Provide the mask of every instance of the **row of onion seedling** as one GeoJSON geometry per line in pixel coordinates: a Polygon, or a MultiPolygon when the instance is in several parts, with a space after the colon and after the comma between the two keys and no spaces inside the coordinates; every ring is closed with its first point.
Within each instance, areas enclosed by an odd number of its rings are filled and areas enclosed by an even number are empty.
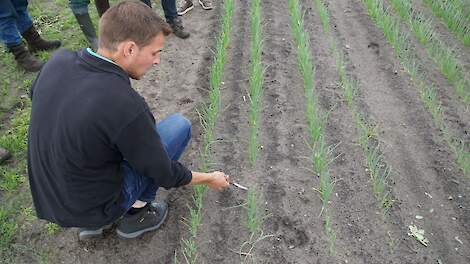
{"type": "MultiPolygon", "coordinates": [[[[262,23],[261,0],[252,0],[250,13],[251,21],[251,39],[250,43],[251,53],[249,73],[250,74],[249,81],[250,88],[249,99],[250,104],[249,121],[250,126],[249,147],[249,160],[252,167],[256,167],[257,156],[259,149],[258,137],[259,119],[264,79],[264,67],[261,59],[263,50],[262,39],[262,23]]],[[[261,199],[256,186],[252,186],[247,193],[247,199],[245,207],[247,212],[245,225],[249,232],[249,239],[243,242],[240,248],[241,263],[256,263],[254,251],[256,244],[272,235],[265,235],[262,229],[262,224],[267,216],[263,214],[261,199]]]]}
{"type": "Polygon", "coordinates": [[[339,78],[340,84],[343,90],[343,96],[351,112],[357,129],[359,133],[359,142],[366,160],[369,175],[371,182],[373,192],[380,208],[385,215],[393,204],[394,201],[388,181],[391,174],[391,169],[385,161],[383,156],[380,151],[379,141],[376,137],[376,126],[372,125],[366,121],[365,116],[358,107],[357,98],[358,84],[357,80],[353,79],[346,71],[346,64],[343,52],[337,47],[337,43],[331,34],[329,14],[328,9],[322,0],[314,0],[316,9],[320,17],[324,33],[328,35],[330,46],[330,51],[336,60],[336,67],[339,78]]]}
{"type": "Polygon", "coordinates": [[[458,38],[465,46],[470,47],[470,13],[465,15],[463,3],[459,3],[458,1],[440,0],[424,0],[425,3],[432,9],[433,13],[443,21],[451,32],[453,32],[458,38]]]}
{"type": "Polygon", "coordinates": [[[331,148],[327,145],[325,137],[325,128],[327,115],[319,111],[318,98],[314,96],[314,83],[315,71],[313,66],[308,32],[305,31],[303,18],[301,12],[301,8],[298,0],[288,0],[291,23],[291,27],[297,51],[297,59],[299,68],[303,82],[306,107],[306,117],[308,126],[309,138],[309,144],[312,151],[311,158],[314,171],[320,178],[320,185],[317,190],[320,194],[322,205],[321,214],[323,214],[325,223],[324,227],[330,242],[330,252],[334,253],[334,244],[336,239],[336,235],[332,227],[331,218],[327,210],[327,207],[333,191],[334,185],[329,172],[329,165],[331,162],[331,148]]]}
{"type": "Polygon", "coordinates": [[[369,15],[377,26],[381,29],[385,37],[394,49],[397,57],[398,57],[404,69],[409,75],[420,95],[421,100],[433,119],[435,124],[442,132],[444,139],[455,156],[456,162],[462,170],[465,175],[470,175],[470,159],[469,144],[455,135],[449,127],[445,120],[444,113],[441,103],[437,97],[437,93],[433,85],[427,82],[430,79],[423,70],[423,67],[415,51],[411,46],[408,35],[401,30],[399,21],[394,17],[390,13],[384,6],[383,0],[363,0],[369,15]]]}
{"type": "Polygon", "coordinates": [[[429,55],[438,66],[441,72],[454,87],[458,96],[468,105],[470,105],[470,83],[466,78],[463,67],[460,64],[455,55],[453,50],[440,40],[437,33],[433,29],[431,20],[427,18],[420,12],[414,9],[411,0],[391,0],[391,5],[397,14],[410,26],[411,30],[415,35],[417,39],[425,48],[429,55]]]}
{"type": "MultiPolygon", "coordinates": [[[[233,0],[224,0],[224,13],[222,19],[222,27],[217,39],[214,57],[210,70],[210,88],[208,93],[209,101],[199,112],[198,111],[203,132],[202,137],[201,161],[200,170],[206,173],[210,169],[212,161],[212,145],[214,141],[214,131],[220,107],[220,89],[226,61],[226,51],[230,41],[233,11],[234,7],[233,0]]],[[[183,239],[182,252],[183,256],[186,263],[197,263],[197,247],[196,240],[199,226],[202,220],[202,214],[203,198],[207,187],[203,185],[197,185],[194,188],[193,200],[195,205],[189,207],[189,216],[183,220],[189,230],[189,238],[183,239]]]]}

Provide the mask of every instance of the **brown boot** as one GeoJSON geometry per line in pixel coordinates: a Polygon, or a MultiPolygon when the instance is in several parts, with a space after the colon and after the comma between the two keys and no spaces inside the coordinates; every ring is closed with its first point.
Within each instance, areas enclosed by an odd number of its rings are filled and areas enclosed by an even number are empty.
{"type": "Polygon", "coordinates": [[[61,46],[61,42],[56,40],[54,41],[47,41],[41,38],[39,34],[36,30],[34,26],[31,26],[29,29],[22,33],[23,38],[24,37],[28,44],[29,51],[32,52],[47,50],[51,50],[59,48],[61,46]]]}
{"type": "Polygon", "coordinates": [[[0,148],[0,165],[6,160],[10,158],[11,156],[11,154],[6,150],[2,148],[0,148]]]}
{"type": "Polygon", "coordinates": [[[10,47],[9,48],[9,52],[13,53],[15,59],[20,67],[29,72],[36,72],[40,70],[44,64],[43,62],[34,57],[22,43],[16,46],[10,47]]]}
{"type": "Polygon", "coordinates": [[[109,0],[95,0],[95,4],[97,11],[99,15],[100,18],[104,13],[105,12],[110,8],[109,0]]]}

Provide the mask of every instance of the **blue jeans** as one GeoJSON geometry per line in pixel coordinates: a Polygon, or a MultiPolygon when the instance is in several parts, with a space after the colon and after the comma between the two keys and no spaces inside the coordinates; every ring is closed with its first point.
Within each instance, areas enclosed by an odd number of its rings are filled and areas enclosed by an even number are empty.
{"type": "MultiPolygon", "coordinates": [[[[156,125],[156,131],[160,136],[163,144],[170,159],[174,160],[178,160],[187,146],[191,138],[191,125],[190,121],[180,114],[173,114],[163,120],[156,125]]],[[[156,194],[158,187],[154,183],[153,179],[137,173],[127,161],[122,162],[122,169],[124,173],[124,182],[122,192],[124,199],[121,207],[128,211],[137,199],[144,202],[151,202],[155,200],[156,194]]]]}
{"type": "MultiPolygon", "coordinates": [[[[161,3],[164,11],[165,17],[167,22],[172,22],[177,16],[176,0],[162,0],[161,3]]],[[[73,13],[77,15],[82,15],[88,13],[88,6],[90,2],[90,0],[69,0],[69,5],[73,13]]],[[[142,0],[140,1],[151,7],[151,0],[142,0]]]]}
{"type": "Polygon", "coordinates": [[[29,15],[27,10],[28,2],[27,0],[0,0],[0,39],[7,47],[7,48],[21,44],[22,40],[20,35],[27,30],[32,26],[32,21],[29,15]]]}

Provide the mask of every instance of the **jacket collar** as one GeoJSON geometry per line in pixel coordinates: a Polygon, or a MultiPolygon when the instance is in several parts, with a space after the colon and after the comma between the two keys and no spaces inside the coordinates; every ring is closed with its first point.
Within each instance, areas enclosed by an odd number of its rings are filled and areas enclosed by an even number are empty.
{"type": "Polygon", "coordinates": [[[78,53],[79,58],[87,64],[91,66],[100,70],[108,72],[117,74],[125,79],[130,83],[129,76],[120,66],[112,62],[103,59],[98,57],[91,54],[85,49],[80,49],[78,53]]]}

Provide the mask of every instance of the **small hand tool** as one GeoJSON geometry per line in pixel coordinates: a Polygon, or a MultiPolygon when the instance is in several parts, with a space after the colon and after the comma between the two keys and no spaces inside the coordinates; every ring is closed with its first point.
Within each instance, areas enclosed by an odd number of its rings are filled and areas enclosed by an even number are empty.
{"type": "Polygon", "coordinates": [[[231,181],[230,180],[230,184],[234,185],[236,187],[246,191],[248,190],[248,188],[235,182],[231,181]]]}

